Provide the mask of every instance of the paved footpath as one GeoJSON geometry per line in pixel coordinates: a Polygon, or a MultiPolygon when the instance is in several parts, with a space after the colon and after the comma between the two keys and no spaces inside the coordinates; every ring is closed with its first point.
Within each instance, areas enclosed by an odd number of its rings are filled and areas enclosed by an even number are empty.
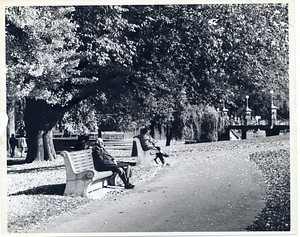
{"type": "Polygon", "coordinates": [[[93,204],[62,216],[56,217],[47,222],[28,230],[28,233],[77,233],[126,232],[149,232],[174,232],[239,231],[245,231],[246,227],[250,225],[263,208],[266,202],[266,185],[261,174],[255,165],[246,157],[251,151],[243,150],[219,151],[196,153],[191,151],[191,156],[178,165],[167,167],[156,177],[149,182],[137,185],[133,190],[129,190],[127,194],[103,198],[93,204]]]}

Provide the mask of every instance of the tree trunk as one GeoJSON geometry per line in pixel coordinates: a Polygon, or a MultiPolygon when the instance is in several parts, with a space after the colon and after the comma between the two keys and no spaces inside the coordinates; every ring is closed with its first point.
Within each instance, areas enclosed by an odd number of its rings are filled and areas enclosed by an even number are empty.
{"type": "Polygon", "coordinates": [[[15,99],[11,99],[10,103],[8,103],[7,110],[8,121],[7,128],[7,148],[9,151],[9,139],[11,135],[11,134],[15,134],[15,99]]]}
{"type": "Polygon", "coordinates": [[[34,161],[41,161],[45,160],[50,161],[56,158],[56,153],[54,147],[52,136],[52,131],[55,126],[59,120],[63,117],[64,111],[61,107],[56,105],[52,106],[46,103],[45,101],[26,98],[25,122],[27,134],[27,143],[28,149],[27,156],[25,162],[30,163],[34,161]]]}
{"type": "Polygon", "coordinates": [[[167,125],[166,138],[166,146],[170,146],[170,145],[172,138],[172,133],[170,125],[167,125]]]}

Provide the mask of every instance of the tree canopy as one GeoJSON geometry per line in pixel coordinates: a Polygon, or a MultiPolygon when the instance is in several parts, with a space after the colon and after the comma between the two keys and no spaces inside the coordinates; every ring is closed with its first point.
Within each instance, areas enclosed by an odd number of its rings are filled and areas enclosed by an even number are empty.
{"type": "Polygon", "coordinates": [[[270,89],[274,90],[275,103],[280,108],[279,113],[287,115],[289,96],[289,85],[288,4],[214,4],[180,5],[80,6],[44,6],[12,7],[6,8],[6,29],[7,101],[26,98],[27,108],[27,124],[32,130],[33,122],[39,124],[30,137],[44,137],[44,141],[57,123],[68,111],[68,116],[64,120],[70,122],[90,111],[102,121],[115,120],[120,128],[127,128],[134,124],[146,123],[166,130],[171,138],[183,135],[183,114],[188,106],[197,106],[201,105],[221,108],[224,103],[232,114],[239,115],[245,105],[245,95],[250,95],[249,104],[257,115],[265,113],[270,104],[270,89]],[[83,113],[79,116],[77,109],[69,110],[74,106],[81,106],[83,113]],[[51,117],[51,121],[40,120],[41,115],[51,117]],[[39,106],[45,109],[44,114],[39,110],[39,106]]]}
{"type": "MultiPolygon", "coordinates": [[[[143,79],[143,83],[138,85],[141,99],[146,116],[157,123],[164,125],[174,122],[187,104],[194,105],[205,104],[220,108],[225,104],[232,114],[240,116],[245,108],[245,94],[250,96],[249,102],[256,114],[265,116],[269,113],[270,103],[270,90],[276,91],[277,97],[277,104],[284,114],[284,105],[288,104],[289,73],[288,54],[288,6],[283,4],[225,4],[219,5],[168,5],[146,6],[130,6],[130,11],[125,16],[131,23],[141,26],[130,36],[134,39],[138,39],[137,56],[134,65],[134,72],[131,76],[137,81],[143,79]]],[[[173,127],[178,127],[181,122],[177,121],[173,127]]]]}

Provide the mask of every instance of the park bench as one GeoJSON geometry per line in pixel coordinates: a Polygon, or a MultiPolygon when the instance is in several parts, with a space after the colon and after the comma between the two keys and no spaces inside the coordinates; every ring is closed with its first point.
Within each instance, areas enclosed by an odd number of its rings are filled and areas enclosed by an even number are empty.
{"type": "Polygon", "coordinates": [[[91,148],[90,149],[77,151],[72,152],[62,151],[61,155],[64,157],[66,172],[66,185],[64,195],[68,196],[71,195],[77,196],[88,197],[91,193],[96,191],[108,185],[115,186],[117,185],[118,174],[111,171],[103,171],[99,172],[95,170],[94,165],[91,148]]]}
{"type": "Polygon", "coordinates": [[[134,137],[133,141],[132,152],[131,156],[134,157],[136,157],[136,165],[149,166],[151,166],[151,161],[154,159],[153,154],[151,154],[151,150],[143,150],[140,140],[138,137],[134,137]]]}

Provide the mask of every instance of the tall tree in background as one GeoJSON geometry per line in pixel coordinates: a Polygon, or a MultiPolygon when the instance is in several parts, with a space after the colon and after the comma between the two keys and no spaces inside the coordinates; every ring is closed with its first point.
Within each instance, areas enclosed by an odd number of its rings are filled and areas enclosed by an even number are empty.
{"type": "Polygon", "coordinates": [[[250,101],[259,103],[259,109],[254,110],[259,115],[266,112],[270,105],[269,101],[271,89],[275,90],[283,105],[288,105],[288,85],[289,81],[288,68],[288,7],[284,4],[220,4],[218,5],[182,5],[130,6],[130,10],[125,17],[131,22],[141,27],[131,34],[132,38],[138,39],[137,54],[132,77],[145,83],[136,85],[142,93],[140,95],[146,117],[151,118],[151,123],[166,129],[171,137],[180,136],[182,129],[175,130],[181,127],[180,115],[187,104],[193,105],[206,104],[221,108],[224,104],[234,113],[241,111],[245,104],[245,94],[250,95],[250,101]]]}

